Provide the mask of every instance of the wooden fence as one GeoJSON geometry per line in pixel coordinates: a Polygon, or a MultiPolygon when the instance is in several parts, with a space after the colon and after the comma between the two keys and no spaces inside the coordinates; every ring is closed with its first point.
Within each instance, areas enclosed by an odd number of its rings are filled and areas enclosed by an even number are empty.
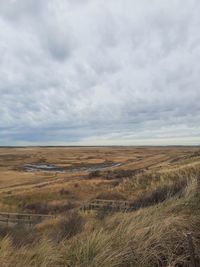
{"type": "MultiPolygon", "coordinates": [[[[132,210],[130,202],[126,201],[109,200],[95,199],[84,203],[77,208],[76,208],[72,210],[80,211],[84,212],[94,210],[94,211],[101,210],[108,212],[114,212],[119,211],[123,212],[130,211],[132,210]]],[[[30,226],[38,223],[45,219],[49,219],[54,218],[58,215],[33,214],[17,213],[10,213],[0,212],[0,223],[9,224],[23,224],[30,225],[30,226]]]]}
{"type": "MultiPolygon", "coordinates": [[[[94,211],[102,210],[107,212],[122,211],[120,212],[132,211],[133,209],[130,202],[126,201],[106,200],[99,199],[95,199],[88,202],[83,203],[81,206],[72,210],[77,210],[85,212],[85,211],[96,210],[94,211]]],[[[34,214],[9,213],[1,212],[0,213],[0,223],[7,224],[5,225],[12,224],[21,224],[31,226],[40,222],[45,219],[49,219],[57,217],[55,216],[57,215],[34,214]]],[[[192,239],[192,235],[191,233],[187,233],[186,235],[188,244],[190,259],[191,267],[197,267],[196,262],[194,247],[192,239]]]]}
{"type": "Polygon", "coordinates": [[[30,225],[30,226],[40,222],[41,221],[48,218],[52,218],[56,216],[51,215],[37,214],[28,214],[14,213],[10,213],[0,212],[0,222],[8,225],[9,224],[23,224],[30,225]]]}
{"type": "Polygon", "coordinates": [[[97,210],[114,211],[121,211],[123,212],[130,211],[132,210],[131,203],[127,201],[109,200],[95,199],[88,202],[85,202],[80,208],[81,211],[93,210],[97,210]]]}

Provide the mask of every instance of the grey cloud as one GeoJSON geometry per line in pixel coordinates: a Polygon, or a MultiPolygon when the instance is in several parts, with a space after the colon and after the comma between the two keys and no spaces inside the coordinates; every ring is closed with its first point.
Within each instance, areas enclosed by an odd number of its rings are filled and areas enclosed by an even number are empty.
{"type": "Polygon", "coordinates": [[[170,3],[166,0],[162,1],[154,0],[150,3],[146,0],[139,2],[135,0],[105,1],[96,0],[80,1],[25,0],[7,1],[1,0],[0,5],[0,89],[0,144],[53,143],[85,143],[111,144],[146,143],[158,140],[162,143],[171,142],[200,143],[199,133],[200,107],[199,100],[200,96],[199,79],[200,66],[199,61],[200,50],[199,17],[200,5],[198,0],[176,0],[170,3]],[[167,141],[163,142],[164,136],[167,141]]]}

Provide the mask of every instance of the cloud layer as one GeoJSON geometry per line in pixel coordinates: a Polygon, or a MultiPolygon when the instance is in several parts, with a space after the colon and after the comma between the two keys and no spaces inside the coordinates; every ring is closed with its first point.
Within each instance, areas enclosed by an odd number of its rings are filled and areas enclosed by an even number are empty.
{"type": "Polygon", "coordinates": [[[0,145],[52,144],[93,144],[127,144],[200,144],[200,15],[200,2],[196,0],[175,0],[170,2],[166,0],[146,0],[140,1],[132,0],[28,0],[0,0],[0,145]]]}

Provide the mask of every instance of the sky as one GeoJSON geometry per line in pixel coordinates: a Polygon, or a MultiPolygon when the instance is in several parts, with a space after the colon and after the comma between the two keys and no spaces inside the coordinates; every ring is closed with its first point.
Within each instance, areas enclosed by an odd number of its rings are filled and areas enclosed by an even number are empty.
{"type": "Polygon", "coordinates": [[[0,145],[10,146],[27,145],[200,145],[200,0],[83,0],[0,0],[0,145]]]}

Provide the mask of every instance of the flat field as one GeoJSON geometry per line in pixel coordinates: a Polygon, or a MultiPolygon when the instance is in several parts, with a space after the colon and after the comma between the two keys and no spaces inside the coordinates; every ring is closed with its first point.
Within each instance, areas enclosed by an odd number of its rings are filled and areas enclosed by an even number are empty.
{"type": "Polygon", "coordinates": [[[96,198],[111,199],[120,199],[132,201],[142,193],[144,188],[139,188],[134,192],[129,193],[124,186],[126,180],[140,173],[146,173],[154,171],[161,171],[174,168],[186,164],[198,162],[200,158],[199,148],[193,147],[27,147],[23,148],[0,148],[0,211],[37,212],[42,212],[49,213],[63,211],[68,208],[79,205],[83,202],[96,198]],[[55,209],[44,210],[44,204],[55,209]]]}

